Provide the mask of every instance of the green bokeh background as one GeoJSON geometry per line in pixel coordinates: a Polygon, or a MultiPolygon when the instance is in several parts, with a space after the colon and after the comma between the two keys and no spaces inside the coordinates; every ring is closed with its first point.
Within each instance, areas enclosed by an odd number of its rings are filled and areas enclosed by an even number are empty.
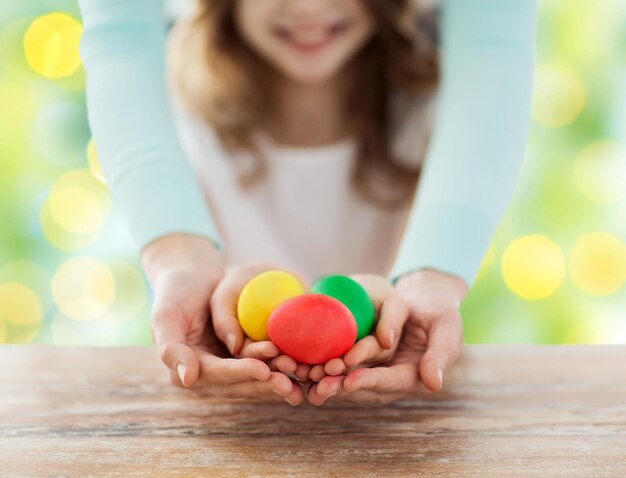
{"type": "MultiPolygon", "coordinates": [[[[500,226],[477,279],[463,306],[465,342],[568,343],[626,343],[626,271],[626,263],[626,195],[618,192],[626,189],[626,104],[626,2],[620,0],[539,0],[537,76],[533,118],[524,167],[511,205],[500,226]],[[530,254],[509,270],[503,260],[513,242],[529,235],[540,235],[553,245],[552,253],[530,254]],[[601,230],[619,241],[610,251],[600,243],[593,249],[582,249],[590,263],[602,265],[581,272],[572,264],[571,251],[579,239],[601,230]],[[582,152],[591,145],[609,140],[617,153],[609,160],[600,156],[588,158],[585,170],[580,165],[582,152]],[[609,282],[611,290],[597,294],[590,290],[589,284],[609,282]],[[529,299],[524,292],[538,288],[544,292],[541,298],[529,299]],[[542,276],[558,277],[546,286],[536,279],[542,276]],[[507,282],[507,274],[519,285],[511,287],[507,282]],[[596,198],[592,191],[613,192],[596,198]]],[[[81,20],[76,0],[48,0],[44,1],[2,0],[0,7],[0,343],[23,343],[148,345],[151,292],[141,272],[134,248],[118,212],[111,209],[106,186],[100,181],[95,154],[88,161],[90,137],[85,104],[85,75],[81,66],[69,75],[52,79],[38,73],[26,56],[24,36],[37,17],[59,11],[81,20]],[[64,180],[81,189],[55,196],[64,180]],[[69,218],[53,211],[68,203],[69,218]],[[88,227],[75,222],[83,216],[88,227]],[[102,220],[92,220],[94,210],[102,220]]],[[[64,48],[63,38],[52,35],[46,48],[64,48]]]]}

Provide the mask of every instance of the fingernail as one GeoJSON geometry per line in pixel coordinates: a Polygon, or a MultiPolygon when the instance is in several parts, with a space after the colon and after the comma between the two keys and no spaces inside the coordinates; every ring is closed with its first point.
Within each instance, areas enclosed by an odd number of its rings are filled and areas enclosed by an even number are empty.
{"type": "Polygon", "coordinates": [[[438,375],[440,383],[440,387],[444,386],[443,385],[443,373],[441,368],[439,369],[438,370],[438,375]]]}
{"type": "Polygon", "coordinates": [[[176,368],[177,372],[182,383],[184,384],[184,380],[186,372],[186,367],[184,364],[180,363],[179,363],[176,368]]]}
{"type": "Polygon", "coordinates": [[[226,344],[231,354],[234,354],[234,350],[236,338],[234,334],[229,332],[226,336],[226,344]]]}
{"type": "Polygon", "coordinates": [[[272,389],[272,391],[282,397],[285,397],[289,392],[286,394],[284,394],[280,392],[276,389],[272,389]]]}
{"type": "Polygon", "coordinates": [[[292,406],[295,406],[293,407],[297,406],[297,404],[292,402],[290,399],[286,398],[285,400],[292,406]]]}

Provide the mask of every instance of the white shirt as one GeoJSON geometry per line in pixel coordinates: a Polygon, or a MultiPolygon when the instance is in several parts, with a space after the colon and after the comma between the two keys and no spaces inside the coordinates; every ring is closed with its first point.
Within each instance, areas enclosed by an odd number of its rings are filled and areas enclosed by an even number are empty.
{"type": "MultiPolygon", "coordinates": [[[[225,260],[228,265],[237,265],[260,260],[270,262],[281,268],[296,271],[310,281],[329,274],[375,273],[387,274],[391,267],[406,225],[408,207],[392,211],[380,209],[359,195],[352,185],[351,176],[355,161],[355,142],[350,140],[317,147],[295,147],[278,144],[265,136],[257,136],[267,161],[267,168],[262,178],[247,191],[239,186],[234,160],[250,160],[250,152],[235,153],[249,158],[237,158],[223,148],[214,130],[200,118],[186,110],[181,103],[173,101],[172,106],[182,148],[196,174],[224,245],[225,260]]],[[[432,122],[433,99],[408,103],[397,97],[394,106],[398,120],[393,145],[394,151],[414,164],[421,161],[432,122]]]]}

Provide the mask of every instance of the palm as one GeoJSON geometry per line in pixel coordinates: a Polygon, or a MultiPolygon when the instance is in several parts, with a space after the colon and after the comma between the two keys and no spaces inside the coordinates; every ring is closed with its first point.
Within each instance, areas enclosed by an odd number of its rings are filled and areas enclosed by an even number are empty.
{"type": "Polygon", "coordinates": [[[226,348],[216,336],[210,317],[210,310],[209,303],[210,297],[217,285],[218,280],[208,274],[185,270],[171,273],[164,279],[163,290],[167,291],[167,301],[172,307],[171,319],[179,322],[185,333],[185,343],[195,350],[216,355],[222,357],[230,356],[226,348]]]}
{"type": "Polygon", "coordinates": [[[406,324],[395,355],[386,365],[393,365],[403,363],[412,363],[417,365],[428,347],[428,331],[415,315],[412,313],[406,324]]]}

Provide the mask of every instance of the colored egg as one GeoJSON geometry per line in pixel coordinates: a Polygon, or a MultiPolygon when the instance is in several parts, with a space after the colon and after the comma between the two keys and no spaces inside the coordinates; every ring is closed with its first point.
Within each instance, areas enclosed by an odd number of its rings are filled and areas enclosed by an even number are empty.
{"type": "Polygon", "coordinates": [[[256,341],[268,340],[267,325],[267,320],[274,309],[288,299],[304,294],[304,289],[299,280],[289,273],[275,270],[264,272],[254,277],[245,285],[240,294],[237,305],[237,316],[240,324],[247,336],[256,341]]]}
{"type": "Polygon", "coordinates": [[[349,309],[339,301],[329,296],[320,294],[305,294],[288,300],[276,308],[269,317],[267,324],[268,333],[271,340],[282,352],[290,356],[300,363],[311,364],[322,364],[333,358],[343,356],[354,344],[357,332],[356,322],[349,309]]]}
{"type": "Polygon", "coordinates": [[[357,328],[357,341],[370,334],[375,320],[375,309],[372,301],[368,294],[362,286],[351,278],[340,275],[331,275],[323,278],[316,282],[311,289],[312,292],[330,296],[342,302],[352,313],[356,322],[357,328]]]}

